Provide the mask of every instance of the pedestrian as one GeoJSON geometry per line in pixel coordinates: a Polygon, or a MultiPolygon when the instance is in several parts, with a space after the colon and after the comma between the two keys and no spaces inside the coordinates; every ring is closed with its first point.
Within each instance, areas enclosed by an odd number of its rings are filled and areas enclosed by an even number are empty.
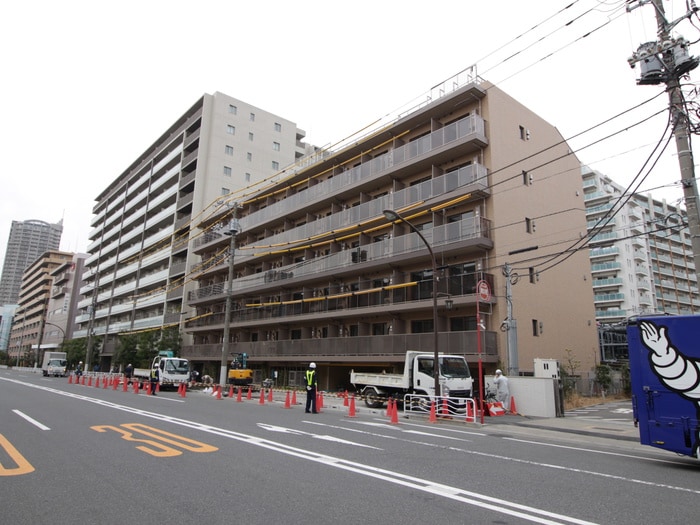
{"type": "Polygon", "coordinates": [[[152,395],[156,395],[156,388],[159,382],[159,369],[157,366],[152,369],[150,376],[151,394],[152,395]]]}
{"type": "Polygon", "coordinates": [[[131,382],[133,375],[133,365],[130,363],[126,366],[125,371],[125,376],[127,383],[127,384],[131,384],[131,382]]]}
{"type": "Polygon", "coordinates": [[[82,376],[82,371],[83,363],[84,362],[80,361],[77,366],[75,370],[75,374],[77,378],[78,377],[82,376]]]}
{"type": "Polygon", "coordinates": [[[504,376],[501,370],[497,369],[495,373],[494,381],[497,390],[496,395],[497,401],[501,402],[502,406],[506,412],[509,411],[509,400],[510,396],[509,393],[508,378],[504,376]]]}
{"type": "Polygon", "coordinates": [[[307,395],[305,413],[318,413],[317,408],[317,401],[316,397],[317,393],[317,381],[316,364],[312,361],[309,365],[305,375],[307,395]]]}

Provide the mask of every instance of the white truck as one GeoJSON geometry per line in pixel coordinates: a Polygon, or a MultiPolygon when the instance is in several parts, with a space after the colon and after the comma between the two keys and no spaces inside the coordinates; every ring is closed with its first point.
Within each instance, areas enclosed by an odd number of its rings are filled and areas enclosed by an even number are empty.
{"type": "MultiPolygon", "coordinates": [[[[401,400],[405,394],[425,395],[431,398],[435,398],[434,355],[416,351],[407,351],[405,359],[403,374],[371,373],[366,373],[351,371],[350,382],[363,397],[367,406],[371,408],[381,408],[391,397],[397,400],[401,400]]],[[[441,397],[450,398],[471,398],[473,382],[466,360],[463,356],[439,354],[439,380],[441,397]]]]}
{"type": "Polygon", "coordinates": [[[161,387],[170,387],[177,388],[180,383],[186,383],[189,379],[189,363],[187,359],[173,357],[172,351],[162,351],[154,358],[150,369],[143,369],[137,368],[133,370],[132,380],[144,382],[150,381],[151,370],[157,366],[159,369],[159,382],[161,387]]]}
{"type": "Polygon", "coordinates": [[[67,356],[66,352],[45,351],[42,366],[42,372],[43,376],[58,376],[65,377],[67,374],[67,356]]]}

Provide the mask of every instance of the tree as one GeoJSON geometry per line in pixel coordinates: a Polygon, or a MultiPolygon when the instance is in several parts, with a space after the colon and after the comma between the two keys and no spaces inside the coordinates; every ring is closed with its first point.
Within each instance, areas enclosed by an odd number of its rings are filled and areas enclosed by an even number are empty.
{"type": "Polygon", "coordinates": [[[595,373],[595,379],[596,383],[600,386],[603,397],[605,396],[605,393],[609,388],[612,382],[611,370],[608,365],[601,364],[596,366],[595,373]]]}
{"type": "Polygon", "coordinates": [[[565,359],[561,369],[563,386],[565,395],[568,399],[576,390],[575,386],[578,375],[578,370],[580,366],[580,361],[576,359],[571,349],[565,349],[565,359]]]}

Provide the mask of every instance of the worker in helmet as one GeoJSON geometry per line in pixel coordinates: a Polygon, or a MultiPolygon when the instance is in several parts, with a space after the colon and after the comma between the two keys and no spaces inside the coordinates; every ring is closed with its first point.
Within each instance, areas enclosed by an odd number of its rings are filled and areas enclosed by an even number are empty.
{"type": "Polygon", "coordinates": [[[82,376],[83,370],[83,363],[81,360],[76,367],[75,372],[76,377],[78,377],[82,376]]]}
{"type": "Polygon", "coordinates": [[[312,361],[309,365],[305,375],[307,395],[305,413],[318,413],[317,408],[317,383],[316,364],[312,361]]]}

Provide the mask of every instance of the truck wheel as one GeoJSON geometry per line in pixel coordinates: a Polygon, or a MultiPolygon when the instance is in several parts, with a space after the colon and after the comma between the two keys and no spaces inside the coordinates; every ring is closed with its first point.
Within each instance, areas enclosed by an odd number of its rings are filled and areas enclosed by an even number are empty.
{"type": "Polygon", "coordinates": [[[370,408],[381,408],[384,404],[382,399],[380,399],[377,393],[374,389],[368,389],[362,394],[364,394],[366,406],[370,408]]]}

